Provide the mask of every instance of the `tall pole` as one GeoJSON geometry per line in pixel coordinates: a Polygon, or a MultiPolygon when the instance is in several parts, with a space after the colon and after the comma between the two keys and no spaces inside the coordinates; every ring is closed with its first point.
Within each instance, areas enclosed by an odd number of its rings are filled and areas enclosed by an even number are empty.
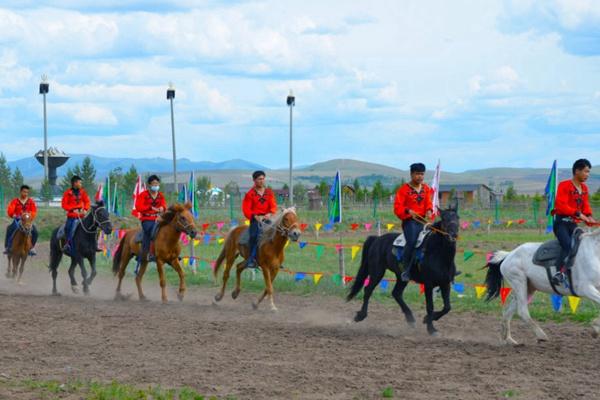
{"type": "Polygon", "coordinates": [[[295,105],[295,98],[292,91],[291,89],[286,101],[290,109],[289,135],[289,206],[292,206],[294,204],[293,189],[293,181],[292,177],[293,165],[293,135],[292,137],[293,108],[295,105]]]}
{"type": "Polygon", "coordinates": [[[176,161],[176,148],[175,137],[174,120],[174,116],[173,101],[175,97],[175,90],[173,84],[169,82],[169,88],[167,91],[167,99],[170,100],[171,119],[172,137],[173,164],[173,174],[174,192],[177,196],[178,192],[177,178],[176,161]]]}
{"type": "Polygon", "coordinates": [[[43,153],[44,161],[44,177],[47,182],[49,179],[49,169],[48,158],[47,135],[47,116],[46,99],[46,95],[49,91],[49,85],[47,81],[47,77],[44,73],[41,82],[39,86],[39,93],[43,95],[43,108],[44,130],[44,155],[43,153]]]}

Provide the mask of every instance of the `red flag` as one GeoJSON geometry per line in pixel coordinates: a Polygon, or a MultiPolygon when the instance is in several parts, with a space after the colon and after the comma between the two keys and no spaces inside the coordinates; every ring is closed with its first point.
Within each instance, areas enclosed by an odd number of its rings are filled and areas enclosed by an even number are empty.
{"type": "Polygon", "coordinates": [[[348,283],[352,281],[353,279],[353,277],[349,276],[344,276],[344,283],[348,283]]]}
{"type": "Polygon", "coordinates": [[[356,231],[359,226],[359,224],[357,223],[352,223],[351,226],[351,230],[356,231]]]}
{"type": "Polygon", "coordinates": [[[136,217],[138,219],[140,215],[135,208],[136,199],[142,192],[146,190],[145,186],[140,175],[138,175],[132,198],[133,198],[133,200],[132,215],[136,217]]]}
{"type": "Polygon", "coordinates": [[[424,284],[420,284],[419,287],[419,292],[420,296],[422,293],[423,295],[425,291],[425,287],[424,284]]]}
{"type": "Polygon", "coordinates": [[[511,291],[511,288],[505,287],[504,287],[500,289],[500,293],[501,303],[504,304],[507,298],[511,291]]]}
{"type": "Polygon", "coordinates": [[[305,223],[301,223],[303,224],[300,224],[300,228],[301,232],[304,232],[308,226],[309,225],[305,223]]]}
{"type": "Polygon", "coordinates": [[[96,203],[103,200],[103,184],[101,183],[98,187],[97,191],[95,194],[94,199],[96,203]]]}

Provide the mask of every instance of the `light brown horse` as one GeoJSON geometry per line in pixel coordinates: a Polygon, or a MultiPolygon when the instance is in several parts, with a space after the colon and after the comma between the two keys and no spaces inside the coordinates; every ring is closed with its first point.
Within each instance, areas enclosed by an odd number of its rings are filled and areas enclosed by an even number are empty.
{"type": "MultiPolygon", "coordinates": [[[[265,297],[269,296],[272,310],[277,311],[273,297],[273,282],[284,260],[284,249],[289,237],[292,241],[297,241],[301,234],[295,209],[291,207],[283,210],[273,218],[271,224],[264,224],[257,254],[257,263],[261,267],[265,283],[265,290],[253,306],[256,310],[265,297]]],[[[221,264],[226,261],[221,290],[215,297],[215,301],[220,301],[223,297],[231,269],[236,259],[240,255],[245,259],[236,265],[236,277],[235,288],[232,294],[233,299],[237,298],[241,290],[241,274],[245,266],[246,260],[249,256],[250,250],[247,245],[243,245],[239,243],[241,235],[247,230],[248,226],[238,226],[229,232],[225,241],[224,246],[216,262],[214,269],[214,275],[216,279],[221,264]]]]}
{"type": "Polygon", "coordinates": [[[27,259],[32,246],[32,241],[31,234],[33,226],[33,219],[30,213],[26,212],[22,214],[18,223],[18,227],[13,238],[11,247],[7,256],[8,260],[8,267],[6,275],[7,278],[13,278],[17,277],[18,284],[22,284],[22,276],[24,269],[24,264],[27,259]]]}
{"type": "MultiPolygon", "coordinates": [[[[154,241],[154,251],[156,259],[157,270],[159,275],[162,301],[167,302],[166,284],[164,264],[169,264],[179,274],[179,285],[178,300],[183,300],[186,289],[183,269],[180,264],[179,257],[181,252],[180,235],[184,233],[195,239],[197,232],[193,216],[190,210],[192,205],[188,203],[184,205],[178,204],[172,205],[160,218],[158,231],[154,241]]],[[[126,299],[121,293],[121,286],[126,268],[131,258],[140,253],[141,243],[136,241],[136,234],[142,230],[138,229],[129,230],[121,240],[117,251],[114,256],[113,263],[113,272],[118,275],[119,279],[115,299],[126,299]]],[[[142,260],[139,271],[135,279],[140,300],[146,300],[141,285],[142,279],[148,264],[148,260],[142,260]]]]}

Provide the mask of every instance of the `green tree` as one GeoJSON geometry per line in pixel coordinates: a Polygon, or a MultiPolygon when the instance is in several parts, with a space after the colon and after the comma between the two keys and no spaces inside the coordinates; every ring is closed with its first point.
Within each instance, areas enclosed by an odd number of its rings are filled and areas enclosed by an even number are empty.
{"type": "Polygon", "coordinates": [[[513,186],[514,185],[510,185],[507,189],[505,195],[504,194],[504,199],[507,201],[512,201],[516,200],[518,196],[516,191],[513,186]]]}
{"type": "Polygon", "coordinates": [[[81,177],[81,170],[80,166],[77,164],[73,167],[69,167],[63,176],[63,177],[59,185],[61,187],[62,191],[65,191],[71,187],[71,178],[76,175],[81,177]]]}
{"type": "Polygon", "coordinates": [[[0,187],[2,187],[5,198],[8,198],[11,194],[12,189],[11,180],[11,172],[10,168],[7,163],[7,161],[3,153],[0,153],[0,187]]]}
{"type": "Polygon", "coordinates": [[[124,178],[123,171],[121,167],[117,167],[109,171],[109,179],[111,187],[111,193],[116,183],[118,189],[122,189],[124,184],[124,178]]]}
{"type": "Polygon", "coordinates": [[[235,196],[238,196],[240,193],[239,185],[234,181],[230,181],[225,185],[224,190],[223,188],[224,193],[235,196]]]}
{"type": "Polygon", "coordinates": [[[20,188],[24,183],[24,178],[19,168],[17,167],[16,167],[12,175],[11,179],[11,183],[12,191],[13,195],[17,195],[19,192],[20,188]]]}
{"type": "Polygon", "coordinates": [[[387,192],[381,181],[382,180],[377,180],[374,185],[372,191],[372,197],[375,201],[375,199],[380,200],[384,199],[386,196],[386,192],[387,192]]]}
{"type": "Polygon", "coordinates": [[[96,170],[92,162],[90,157],[85,157],[82,163],[81,170],[81,175],[83,187],[90,196],[95,193],[96,187],[95,179],[96,177],[96,170]]]}
{"type": "Polygon", "coordinates": [[[196,180],[196,189],[199,193],[198,197],[201,205],[206,205],[206,204],[208,200],[208,191],[211,187],[211,181],[210,177],[204,176],[199,176],[196,180]]]}
{"type": "Polygon", "coordinates": [[[41,186],[40,195],[40,199],[44,202],[49,202],[53,200],[53,197],[52,188],[48,180],[44,179],[41,186]]]}
{"type": "Polygon", "coordinates": [[[353,183],[353,187],[355,191],[355,193],[357,193],[359,192],[361,188],[360,183],[358,179],[359,178],[356,178],[353,183]]]}
{"type": "Polygon", "coordinates": [[[132,164],[129,169],[123,176],[123,184],[122,189],[128,194],[132,194],[136,184],[138,176],[139,175],[137,170],[133,164],[132,164]]]}
{"type": "Polygon", "coordinates": [[[297,204],[300,202],[304,202],[306,199],[307,190],[306,186],[301,183],[298,183],[293,186],[294,198],[295,203],[297,204]]]}
{"type": "Polygon", "coordinates": [[[327,196],[329,192],[329,186],[325,180],[321,180],[317,186],[315,188],[320,194],[323,199],[325,199],[327,196]]]}
{"type": "Polygon", "coordinates": [[[592,196],[592,200],[595,201],[600,201],[600,187],[598,187],[598,189],[596,191],[592,196]]]}

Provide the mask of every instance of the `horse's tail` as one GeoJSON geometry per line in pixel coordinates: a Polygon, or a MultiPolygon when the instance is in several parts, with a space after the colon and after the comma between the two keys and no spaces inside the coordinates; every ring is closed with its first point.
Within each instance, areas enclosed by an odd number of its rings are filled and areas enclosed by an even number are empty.
{"type": "Polygon", "coordinates": [[[60,264],[63,254],[60,247],[60,243],[57,236],[58,229],[54,229],[51,236],[50,247],[50,262],[48,268],[51,270],[56,270],[60,264]]]}
{"type": "Polygon", "coordinates": [[[368,252],[372,244],[378,236],[370,236],[364,241],[361,257],[361,264],[358,271],[357,275],[351,288],[346,298],[347,302],[348,301],[352,300],[360,291],[363,288],[365,280],[367,279],[369,273],[368,266],[368,252]]]}
{"type": "Polygon", "coordinates": [[[499,296],[500,292],[503,282],[503,278],[501,270],[501,265],[509,253],[505,251],[498,251],[493,254],[486,266],[488,269],[486,276],[485,281],[487,288],[487,295],[485,300],[489,301],[499,296]]]}
{"type": "Polygon", "coordinates": [[[119,272],[120,268],[120,266],[123,250],[127,236],[128,235],[124,235],[122,239],[121,239],[119,243],[118,248],[113,257],[113,261],[112,270],[115,275],[119,272]]]}
{"type": "Polygon", "coordinates": [[[230,230],[226,238],[221,251],[215,262],[214,268],[213,271],[213,275],[215,279],[217,278],[219,269],[226,257],[227,251],[228,248],[234,244],[230,243],[234,240],[233,230],[230,230]]]}

